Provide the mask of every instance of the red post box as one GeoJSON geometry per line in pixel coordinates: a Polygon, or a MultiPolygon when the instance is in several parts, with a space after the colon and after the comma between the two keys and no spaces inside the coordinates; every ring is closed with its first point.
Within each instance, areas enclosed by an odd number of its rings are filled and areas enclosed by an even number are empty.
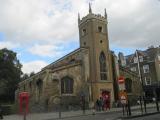
{"type": "Polygon", "coordinates": [[[28,112],[29,96],[29,93],[27,92],[22,92],[20,93],[19,94],[19,110],[20,114],[27,114],[28,112]]]}

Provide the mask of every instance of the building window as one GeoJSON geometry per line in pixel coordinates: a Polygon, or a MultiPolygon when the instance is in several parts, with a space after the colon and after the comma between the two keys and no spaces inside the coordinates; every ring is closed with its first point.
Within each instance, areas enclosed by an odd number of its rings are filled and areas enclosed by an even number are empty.
{"type": "Polygon", "coordinates": [[[147,85],[151,85],[151,78],[149,77],[145,77],[145,84],[147,85]]]}
{"type": "Polygon", "coordinates": [[[101,80],[107,80],[107,73],[106,62],[106,58],[104,52],[101,52],[99,57],[100,67],[100,76],[101,80]]]}
{"type": "Polygon", "coordinates": [[[43,81],[40,79],[39,78],[36,82],[36,83],[38,90],[38,99],[40,99],[40,94],[42,93],[43,85],[43,81]]]}
{"type": "Polygon", "coordinates": [[[86,29],[83,29],[82,31],[82,35],[83,37],[86,33],[86,29]]]}
{"type": "Polygon", "coordinates": [[[138,61],[137,57],[134,57],[134,63],[138,63],[138,61]]]}
{"type": "Polygon", "coordinates": [[[139,56],[139,61],[142,62],[143,62],[143,56],[139,56]]]}
{"type": "Polygon", "coordinates": [[[62,78],[61,83],[61,93],[64,94],[72,94],[73,92],[73,86],[74,82],[73,84],[73,79],[67,76],[67,77],[62,78]]]}
{"type": "Polygon", "coordinates": [[[143,65],[143,69],[144,73],[149,73],[149,65],[143,65]]]}
{"type": "Polygon", "coordinates": [[[43,81],[40,79],[38,79],[36,83],[37,86],[39,90],[41,90],[43,85],[43,81]]]}
{"type": "Polygon", "coordinates": [[[102,26],[98,26],[98,32],[102,32],[102,26]]]}
{"type": "Polygon", "coordinates": [[[128,78],[125,79],[125,83],[126,91],[129,93],[133,92],[132,91],[132,80],[128,78]]]}
{"type": "Polygon", "coordinates": [[[136,72],[136,67],[132,67],[131,70],[131,71],[136,72]]]}

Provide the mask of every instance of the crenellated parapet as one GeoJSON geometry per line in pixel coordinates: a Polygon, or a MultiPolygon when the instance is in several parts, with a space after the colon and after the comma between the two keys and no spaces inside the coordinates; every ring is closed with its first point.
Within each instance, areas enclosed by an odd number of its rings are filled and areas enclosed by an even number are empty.
{"type": "Polygon", "coordinates": [[[78,25],[80,25],[82,23],[86,22],[88,20],[95,19],[100,20],[106,22],[107,22],[107,13],[105,8],[104,12],[104,16],[100,14],[96,14],[92,13],[91,5],[89,3],[89,14],[82,18],[81,20],[79,12],[78,14],[78,25]]]}
{"type": "Polygon", "coordinates": [[[93,19],[97,19],[103,21],[104,21],[106,22],[107,20],[104,15],[103,17],[101,14],[95,14],[91,13],[81,19],[79,19],[79,25],[82,23],[86,22],[88,20],[93,19]]]}

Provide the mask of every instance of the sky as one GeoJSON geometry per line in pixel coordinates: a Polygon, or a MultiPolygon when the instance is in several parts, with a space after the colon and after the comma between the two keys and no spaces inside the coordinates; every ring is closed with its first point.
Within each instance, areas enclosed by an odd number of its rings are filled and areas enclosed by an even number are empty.
{"type": "Polygon", "coordinates": [[[109,35],[110,49],[116,52],[114,53],[122,52],[126,55],[133,53],[137,49],[143,50],[148,48],[150,45],[159,46],[160,44],[160,4],[160,0],[0,0],[0,49],[5,48],[11,49],[16,52],[18,58],[23,65],[22,70],[24,73],[37,72],[42,68],[48,64],[63,56],[79,47],[78,17],[79,12],[81,18],[88,14],[88,5],[90,1],[93,13],[100,14],[104,15],[104,8],[106,8],[108,17],[108,25],[109,35]]]}

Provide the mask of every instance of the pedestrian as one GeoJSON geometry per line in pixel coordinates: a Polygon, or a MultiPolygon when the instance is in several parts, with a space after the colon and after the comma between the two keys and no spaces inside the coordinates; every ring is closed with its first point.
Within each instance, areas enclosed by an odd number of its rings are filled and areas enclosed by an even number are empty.
{"type": "Polygon", "coordinates": [[[103,106],[103,101],[102,97],[100,97],[99,102],[100,111],[104,109],[102,108],[103,106]]]}
{"type": "Polygon", "coordinates": [[[100,100],[98,98],[96,101],[96,107],[97,111],[100,111],[100,100]]]}
{"type": "Polygon", "coordinates": [[[2,107],[0,103],[0,119],[3,119],[3,112],[2,114],[3,110],[2,112],[2,107]]]}
{"type": "Polygon", "coordinates": [[[102,97],[100,97],[100,105],[102,112],[104,109],[104,102],[102,97]]]}

